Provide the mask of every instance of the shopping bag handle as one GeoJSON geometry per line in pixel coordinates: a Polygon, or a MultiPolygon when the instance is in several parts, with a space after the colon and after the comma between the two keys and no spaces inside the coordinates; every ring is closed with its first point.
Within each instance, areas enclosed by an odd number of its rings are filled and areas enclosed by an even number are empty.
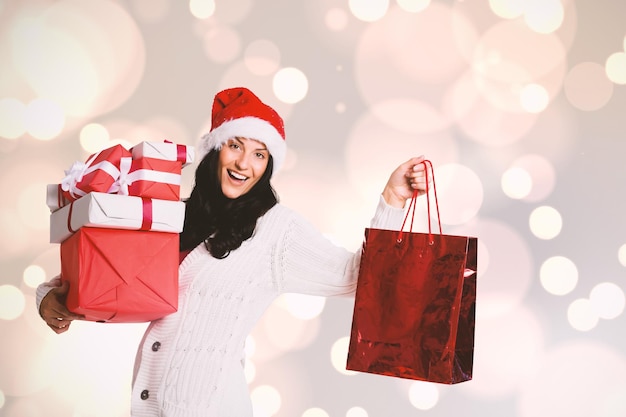
{"type": "MultiPolygon", "coordinates": [[[[425,160],[421,162],[425,168],[425,176],[426,184],[425,191],[427,202],[428,223],[429,243],[433,245],[431,221],[429,182],[428,169],[429,165],[432,173],[432,186],[437,214],[437,218],[439,230],[439,234],[442,234],[442,232],[438,202],[434,174],[434,169],[431,160],[425,160]]],[[[397,238],[397,243],[401,243],[403,239],[404,228],[410,213],[411,215],[411,220],[409,232],[412,232],[416,208],[416,203],[418,195],[418,190],[415,188],[406,214],[397,238]]]]}

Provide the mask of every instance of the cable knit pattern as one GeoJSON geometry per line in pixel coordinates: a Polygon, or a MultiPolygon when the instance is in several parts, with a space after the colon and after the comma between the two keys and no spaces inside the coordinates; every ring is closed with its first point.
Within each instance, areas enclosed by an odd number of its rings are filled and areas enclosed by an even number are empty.
{"type": "MultiPolygon", "coordinates": [[[[188,254],[179,267],[179,311],[150,324],[138,349],[133,379],[131,413],[132,417],[252,417],[252,409],[243,370],[244,344],[247,337],[272,301],[282,293],[291,292],[323,296],[351,295],[355,290],[361,251],[355,254],[333,244],[303,218],[293,211],[279,204],[274,207],[259,219],[254,236],[224,259],[214,259],[201,244],[188,254]]],[[[404,211],[387,205],[381,197],[370,227],[397,230],[402,222],[404,211]]]]}

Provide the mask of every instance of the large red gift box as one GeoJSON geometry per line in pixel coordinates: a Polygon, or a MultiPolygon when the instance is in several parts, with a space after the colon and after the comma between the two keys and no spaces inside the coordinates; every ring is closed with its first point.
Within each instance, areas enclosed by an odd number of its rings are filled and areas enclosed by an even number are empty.
{"type": "Polygon", "coordinates": [[[111,192],[120,175],[120,165],[124,159],[130,161],[132,158],[132,153],[121,145],[115,145],[90,156],[85,163],[75,162],[70,169],[66,171],[66,177],[62,180],[61,185],[63,192],[63,196],[72,202],[90,192],[102,192],[107,193],[111,192]]]}
{"type": "Polygon", "coordinates": [[[132,161],[128,174],[123,170],[119,180],[120,189],[116,193],[133,196],[139,196],[147,198],[165,200],[174,200],[178,201],[180,198],[180,189],[182,165],[180,161],[172,161],[150,158],[140,158],[132,161]]]}
{"type": "Polygon", "coordinates": [[[110,322],[144,322],[158,319],[177,311],[178,301],[178,276],[179,236],[175,233],[110,229],[83,227],[61,244],[61,277],[70,283],[66,304],[69,310],[78,314],[84,314],[87,321],[110,322]]]}

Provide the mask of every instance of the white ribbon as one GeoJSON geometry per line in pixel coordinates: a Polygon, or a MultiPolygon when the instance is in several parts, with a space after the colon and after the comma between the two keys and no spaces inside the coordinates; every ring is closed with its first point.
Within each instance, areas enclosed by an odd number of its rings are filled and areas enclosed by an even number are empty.
{"type": "Polygon", "coordinates": [[[128,184],[130,185],[136,181],[149,181],[168,184],[175,185],[180,185],[181,181],[181,175],[168,172],[157,171],[150,169],[140,169],[135,171],[134,171],[128,175],[128,184]]]}
{"type": "Polygon", "coordinates": [[[78,161],[74,162],[70,168],[70,169],[65,171],[66,176],[61,182],[61,187],[63,191],[68,191],[71,196],[76,199],[87,194],[76,186],[88,172],[87,170],[93,161],[99,156],[100,152],[98,152],[90,157],[85,163],[78,161]]]}
{"type": "Polygon", "coordinates": [[[108,191],[108,193],[114,194],[129,195],[128,187],[132,184],[132,180],[129,178],[129,174],[132,164],[132,157],[121,157],[120,160],[120,164],[119,175],[108,191]]]}

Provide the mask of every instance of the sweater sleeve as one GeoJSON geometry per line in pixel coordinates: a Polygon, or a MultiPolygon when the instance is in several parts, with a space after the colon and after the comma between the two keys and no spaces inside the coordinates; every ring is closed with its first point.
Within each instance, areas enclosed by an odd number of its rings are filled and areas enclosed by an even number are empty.
{"type": "Polygon", "coordinates": [[[49,280],[51,281],[44,282],[39,285],[36,290],[36,304],[37,312],[39,312],[42,299],[50,292],[53,288],[61,286],[61,282],[60,275],[59,275],[49,280]]]}
{"type": "MultiPolygon", "coordinates": [[[[360,261],[361,249],[354,253],[333,243],[312,226],[309,222],[298,216],[294,216],[286,228],[286,232],[275,248],[272,257],[274,271],[277,278],[280,292],[288,292],[324,296],[351,295],[355,291],[360,261]]],[[[389,206],[381,196],[374,216],[370,224],[371,228],[400,229],[405,210],[389,206]]]]}

